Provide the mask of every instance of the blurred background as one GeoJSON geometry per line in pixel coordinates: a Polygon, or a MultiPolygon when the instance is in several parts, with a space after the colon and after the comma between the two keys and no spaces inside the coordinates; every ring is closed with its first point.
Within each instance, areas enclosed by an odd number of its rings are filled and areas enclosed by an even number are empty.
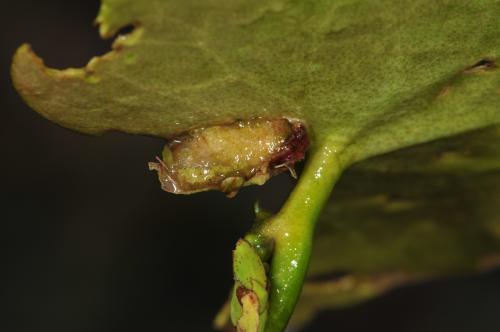
{"type": "MultiPolygon", "coordinates": [[[[113,133],[100,137],[88,137],[56,126],[29,109],[12,88],[9,75],[10,58],[21,43],[28,41],[49,66],[59,68],[84,66],[92,56],[104,54],[110,49],[111,41],[102,41],[93,22],[99,6],[98,0],[76,1],[51,0],[39,1],[18,0],[4,4],[0,20],[1,110],[0,130],[1,146],[1,242],[2,246],[0,331],[21,332],[204,331],[211,331],[211,321],[226,297],[231,284],[231,251],[235,242],[251,226],[253,204],[258,199],[270,210],[276,211],[293,187],[293,179],[284,174],[273,179],[266,186],[245,188],[232,200],[219,193],[211,192],[188,196],[175,196],[161,191],[155,174],[147,170],[147,162],[161,151],[163,142],[157,139],[113,133]]],[[[482,275],[445,280],[395,290],[384,296],[353,308],[322,313],[305,331],[500,331],[500,271],[493,271],[482,275]]]]}

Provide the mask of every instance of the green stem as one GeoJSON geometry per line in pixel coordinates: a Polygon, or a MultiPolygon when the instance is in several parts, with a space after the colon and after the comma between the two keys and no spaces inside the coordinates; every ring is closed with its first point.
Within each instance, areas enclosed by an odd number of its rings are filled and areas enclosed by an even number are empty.
{"type": "Polygon", "coordinates": [[[312,241],[315,225],[322,208],[328,199],[335,183],[341,174],[343,167],[339,160],[337,151],[333,148],[332,144],[327,140],[323,142],[316,142],[316,148],[311,153],[305,168],[296,187],[279,213],[269,221],[263,224],[258,232],[264,236],[274,239],[274,249],[270,272],[271,288],[269,314],[265,332],[281,332],[285,329],[300,294],[302,286],[307,270],[311,253],[312,241]]]}

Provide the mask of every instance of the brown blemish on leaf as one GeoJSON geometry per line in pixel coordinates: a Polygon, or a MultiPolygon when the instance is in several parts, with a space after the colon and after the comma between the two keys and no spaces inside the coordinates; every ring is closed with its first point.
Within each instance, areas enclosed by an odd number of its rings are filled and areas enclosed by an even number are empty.
{"type": "Polygon", "coordinates": [[[437,96],[438,98],[442,98],[447,96],[450,92],[451,91],[451,87],[448,85],[447,85],[443,87],[439,92],[437,96]]]}
{"type": "MultiPolygon", "coordinates": [[[[236,295],[238,300],[240,304],[242,304],[241,301],[243,297],[250,293],[254,293],[252,291],[244,287],[238,287],[236,290],[236,295]]],[[[257,300],[258,302],[258,299],[257,300]]]]}

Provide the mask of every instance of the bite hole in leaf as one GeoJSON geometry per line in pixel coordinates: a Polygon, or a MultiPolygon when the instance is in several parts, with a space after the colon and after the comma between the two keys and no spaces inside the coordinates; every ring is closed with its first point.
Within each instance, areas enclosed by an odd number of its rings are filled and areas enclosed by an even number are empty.
{"type": "Polygon", "coordinates": [[[114,38],[111,46],[110,49],[111,53],[113,51],[120,52],[126,44],[127,44],[128,40],[134,39],[134,35],[140,33],[139,29],[141,24],[137,23],[132,23],[134,24],[129,24],[119,29],[116,34],[115,33],[116,38],[114,38]]]}
{"type": "Polygon", "coordinates": [[[126,35],[133,32],[135,25],[134,24],[130,24],[123,27],[117,32],[117,36],[121,36],[126,35]]]}
{"type": "Polygon", "coordinates": [[[475,73],[475,72],[491,70],[497,68],[497,66],[496,62],[492,59],[487,58],[483,58],[477,62],[473,65],[465,69],[464,73],[475,73]]]}

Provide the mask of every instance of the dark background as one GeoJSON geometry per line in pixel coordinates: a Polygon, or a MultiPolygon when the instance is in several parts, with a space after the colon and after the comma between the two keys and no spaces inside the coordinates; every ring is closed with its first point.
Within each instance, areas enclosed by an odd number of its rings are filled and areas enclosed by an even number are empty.
{"type": "MultiPolygon", "coordinates": [[[[277,210],[292,188],[293,182],[286,174],[275,178],[267,186],[246,188],[234,199],[229,200],[219,193],[212,192],[188,196],[175,196],[161,191],[155,175],[147,170],[146,163],[162,150],[163,141],[157,139],[113,133],[98,138],[81,135],[59,127],[47,121],[28,108],[11,87],[9,68],[12,54],[22,42],[28,41],[49,66],[59,68],[83,66],[93,56],[109,51],[111,42],[99,39],[96,27],[91,24],[98,10],[98,1],[31,0],[3,3],[1,13],[1,75],[0,108],[1,169],[0,232],[2,263],[0,269],[0,331],[10,332],[191,331],[210,331],[211,320],[225,298],[231,283],[231,251],[235,242],[251,225],[253,203],[259,198],[267,208],[277,210]]],[[[500,271],[473,277],[465,277],[395,290],[385,296],[353,308],[321,314],[306,331],[500,331],[500,271]]]]}

